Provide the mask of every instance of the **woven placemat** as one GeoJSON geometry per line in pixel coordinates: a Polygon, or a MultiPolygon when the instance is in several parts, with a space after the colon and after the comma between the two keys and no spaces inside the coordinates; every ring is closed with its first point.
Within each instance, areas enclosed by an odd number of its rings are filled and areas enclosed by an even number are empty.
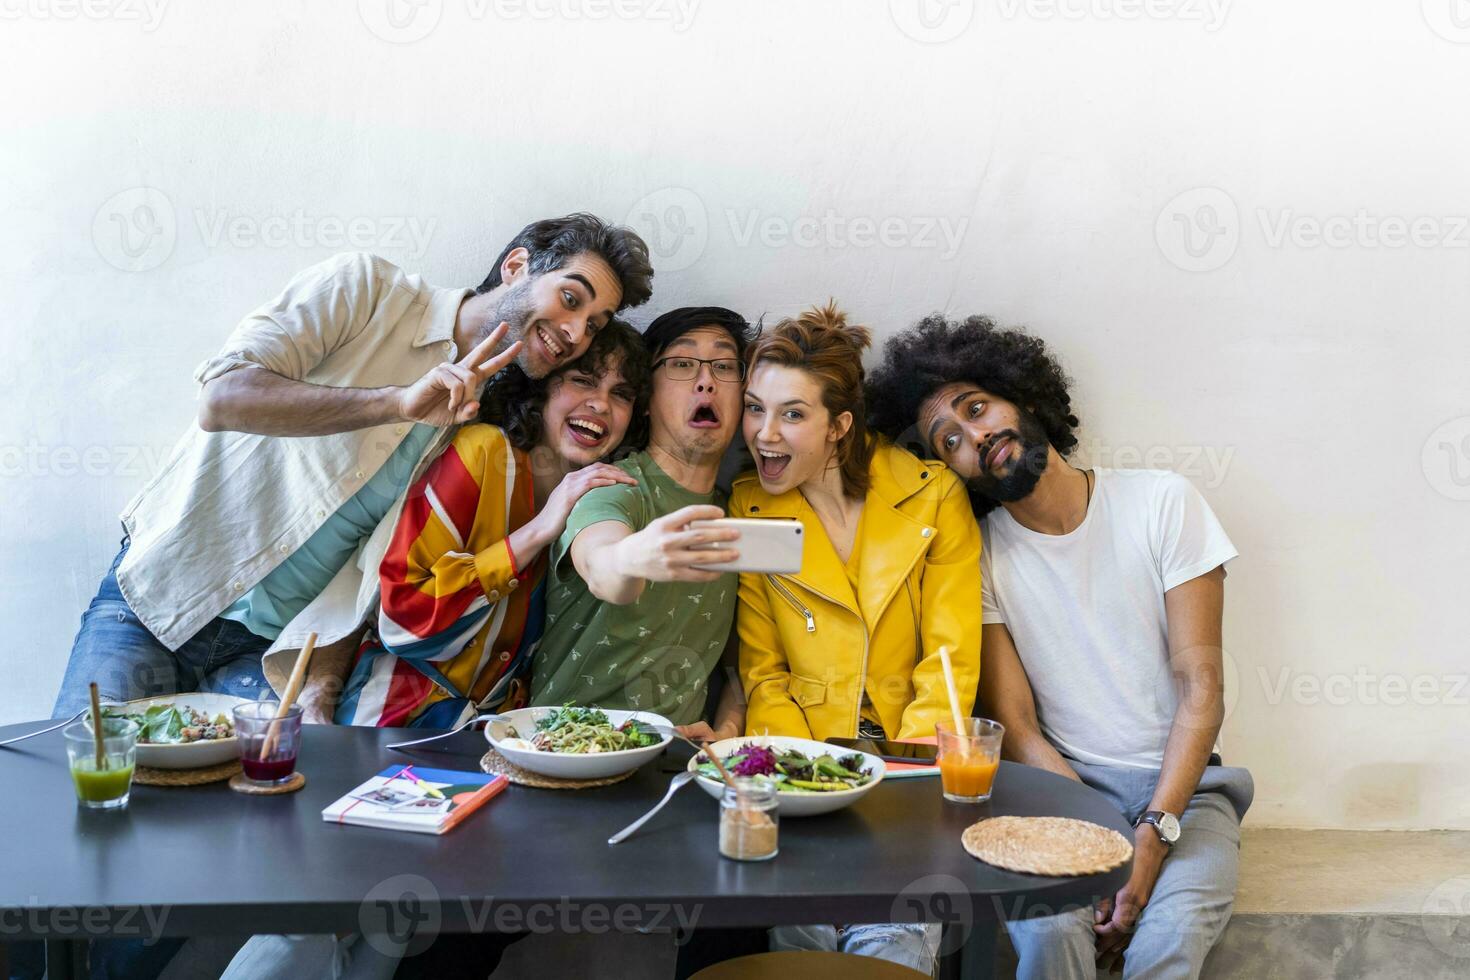
{"type": "Polygon", "coordinates": [[[232,759],[209,767],[182,769],[168,769],[139,766],[135,767],[133,781],[139,784],[153,786],[189,786],[202,785],[228,779],[242,771],[238,759],[232,759]]]}
{"type": "Polygon", "coordinates": [[[247,795],[278,795],[296,792],[305,786],[306,779],[303,773],[296,771],[285,782],[277,785],[260,785],[246,778],[243,771],[230,779],[230,790],[247,795]]]}
{"type": "Polygon", "coordinates": [[[636,769],[615,776],[586,780],[559,779],[528,771],[511,763],[492,747],[480,760],[481,769],[487,773],[505,775],[512,783],[535,788],[576,790],[611,785],[624,781],[632,776],[636,769]]]}
{"type": "Polygon", "coordinates": [[[981,821],[967,828],[962,835],[962,846],[974,857],[1007,870],[1050,876],[1071,876],[1101,873],[1118,867],[1128,860],[1133,850],[1131,842],[1118,832],[1092,823],[1071,818],[1002,816],[981,821]]]}

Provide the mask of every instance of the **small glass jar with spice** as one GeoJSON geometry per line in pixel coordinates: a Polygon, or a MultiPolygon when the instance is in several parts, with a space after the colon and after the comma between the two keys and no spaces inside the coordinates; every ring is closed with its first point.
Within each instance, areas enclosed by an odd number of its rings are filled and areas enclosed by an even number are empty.
{"type": "Polygon", "coordinates": [[[736,860],[752,861],[767,860],[777,855],[779,822],[777,789],[774,783],[763,779],[737,778],[735,787],[726,786],[721,802],[719,837],[719,849],[722,856],[736,860]]]}

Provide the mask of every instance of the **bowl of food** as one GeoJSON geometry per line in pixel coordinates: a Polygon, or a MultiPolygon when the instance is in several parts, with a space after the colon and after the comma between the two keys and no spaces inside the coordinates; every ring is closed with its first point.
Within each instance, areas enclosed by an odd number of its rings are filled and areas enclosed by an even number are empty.
{"type": "Polygon", "coordinates": [[[485,729],[488,741],[506,760],[519,767],[548,777],[580,780],[604,778],[626,773],[657,757],[669,743],[672,723],[662,716],[648,712],[565,706],[520,708],[500,715],[485,729]]]}
{"type": "Polygon", "coordinates": [[[859,800],[881,782],[887,771],[882,759],[866,753],[841,749],[826,743],[801,738],[777,736],[753,736],[723,740],[709,745],[689,760],[688,768],[698,774],[697,783],[712,797],[720,799],[725,785],[707,754],[714,751],[732,775],[768,780],[776,784],[778,810],[782,817],[810,816],[839,810],[859,800]]]}
{"type": "Polygon", "coordinates": [[[137,722],[140,729],[136,752],[136,765],[164,769],[186,769],[207,767],[238,758],[239,752],[233,726],[233,708],[249,699],[214,693],[194,693],[162,696],[103,706],[103,715],[126,717],[137,722]]]}

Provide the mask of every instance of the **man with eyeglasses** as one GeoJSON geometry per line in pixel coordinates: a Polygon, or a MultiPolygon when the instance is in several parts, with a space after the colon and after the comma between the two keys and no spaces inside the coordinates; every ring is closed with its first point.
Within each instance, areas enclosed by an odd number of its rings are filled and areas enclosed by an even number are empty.
{"type": "Polygon", "coordinates": [[[704,571],[697,567],[736,559],[737,532],[689,527],[692,522],[725,517],[723,494],[715,488],[721,460],[739,430],[744,356],[750,325],[738,313],[717,307],[675,309],[653,320],[643,335],[654,360],[649,446],[617,464],[638,483],[593,489],[581,498],[550,554],[545,632],[532,662],[531,704],[540,705],[574,704],[656,712],[698,736],[733,737],[742,733],[743,714],[735,696],[722,699],[713,729],[704,721],[708,679],[719,664],[737,603],[736,574],[704,571]]]}

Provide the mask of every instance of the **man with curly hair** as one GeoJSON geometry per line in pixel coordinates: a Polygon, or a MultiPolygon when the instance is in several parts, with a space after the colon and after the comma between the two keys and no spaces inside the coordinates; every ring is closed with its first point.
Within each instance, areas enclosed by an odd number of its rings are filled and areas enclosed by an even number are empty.
{"type": "Polygon", "coordinates": [[[1196,976],[1229,918],[1237,877],[1240,823],[1254,793],[1249,771],[1222,766],[1215,744],[1224,715],[1222,629],[1224,564],[1237,554],[1209,507],[1189,482],[1170,471],[1082,469],[1067,461],[1077,444],[1068,380],[1042,340],[976,316],[959,323],[935,315],[890,340],[868,386],[872,427],[951,467],[966,481],[985,539],[981,563],[985,660],[978,693],[985,710],[1006,726],[1005,757],[1079,780],[1105,794],[1135,826],[1133,873],[1124,887],[1089,911],[1032,908],[1008,923],[1022,978],[1093,978],[1100,967],[1122,966],[1124,977],[1196,976]]]}

